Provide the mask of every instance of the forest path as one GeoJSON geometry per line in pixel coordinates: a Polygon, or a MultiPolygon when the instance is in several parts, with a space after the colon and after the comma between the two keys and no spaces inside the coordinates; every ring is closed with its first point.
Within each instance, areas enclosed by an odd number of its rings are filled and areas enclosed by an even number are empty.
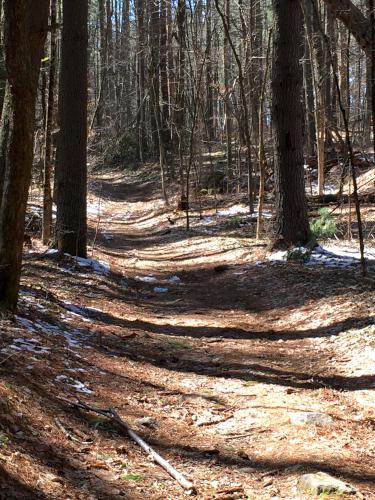
{"type": "Polygon", "coordinates": [[[255,226],[235,200],[216,200],[217,208],[206,208],[201,215],[193,212],[191,233],[185,232],[183,216],[164,206],[153,176],[146,169],[134,175],[112,174],[92,180],[89,198],[90,256],[110,265],[78,261],[71,257],[44,253],[39,248],[25,260],[18,316],[14,322],[0,321],[1,372],[0,399],[0,498],[102,500],[138,499],[179,500],[190,496],[111,423],[100,417],[73,409],[65,402],[78,396],[89,405],[115,409],[153,447],[196,484],[199,500],[292,500],[312,498],[296,490],[297,479],[305,472],[327,471],[358,488],[358,498],[375,499],[375,452],[373,434],[375,426],[374,321],[373,283],[361,280],[356,270],[269,262],[264,244],[250,238],[255,226]],[[142,417],[151,417],[150,427],[141,424],[142,417]]]}
{"type": "MultiPolygon", "coordinates": [[[[263,247],[235,232],[222,229],[207,232],[204,221],[188,235],[184,229],[184,217],[165,208],[151,182],[141,183],[121,178],[102,189],[101,257],[110,261],[112,269],[128,278],[130,288],[135,293],[131,305],[128,300],[111,301],[106,312],[135,336],[125,342],[121,337],[111,340],[110,349],[121,356],[117,369],[129,375],[129,367],[122,356],[134,362],[132,372],[146,383],[162,385],[163,389],[143,404],[145,414],[154,416],[160,423],[156,440],[169,452],[188,458],[188,475],[210,487],[210,479],[217,490],[236,484],[251,484],[257,498],[300,498],[292,487],[301,470],[325,470],[364,488],[366,498],[375,497],[374,447],[371,443],[375,412],[371,397],[375,382],[374,366],[353,366],[347,346],[354,342],[349,333],[367,331],[373,323],[373,307],[369,285],[359,284],[357,275],[348,270],[309,268],[296,264],[283,265],[266,262],[263,247]],[[321,425],[302,424],[306,418],[321,420],[321,425]]],[[[233,498],[242,498],[241,487],[233,498]]]]}

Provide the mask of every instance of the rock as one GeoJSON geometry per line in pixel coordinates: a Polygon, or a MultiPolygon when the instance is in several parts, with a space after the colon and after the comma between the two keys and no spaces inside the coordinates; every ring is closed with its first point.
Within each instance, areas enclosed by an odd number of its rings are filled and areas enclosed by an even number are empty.
{"type": "Polygon", "coordinates": [[[289,417],[292,424],[297,425],[310,425],[325,426],[331,424],[333,420],[330,416],[323,413],[317,412],[290,412],[289,417]]]}
{"type": "Polygon", "coordinates": [[[141,418],[136,419],[136,424],[144,426],[150,428],[156,428],[158,425],[157,420],[151,417],[143,417],[141,418]]]}
{"type": "Polygon", "coordinates": [[[305,474],[299,478],[297,485],[299,490],[312,495],[329,495],[333,494],[337,495],[352,494],[356,493],[355,489],[342,481],[324,472],[316,472],[318,473],[305,474]]]}

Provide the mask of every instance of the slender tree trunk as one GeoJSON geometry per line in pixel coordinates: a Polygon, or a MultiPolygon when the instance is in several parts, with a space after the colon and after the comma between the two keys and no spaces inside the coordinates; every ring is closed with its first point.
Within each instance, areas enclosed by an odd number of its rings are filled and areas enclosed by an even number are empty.
{"type": "Polygon", "coordinates": [[[375,4],[374,0],[369,0],[369,12],[371,31],[371,59],[370,63],[371,73],[371,104],[372,126],[373,150],[375,155],[375,13],[374,8],[375,10],[375,4]]]}
{"type": "Polygon", "coordinates": [[[300,96],[301,96],[303,80],[300,60],[303,55],[303,18],[299,0],[273,0],[275,24],[273,72],[271,85],[272,89],[272,111],[275,145],[275,168],[276,212],[274,246],[287,247],[298,244],[306,244],[310,236],[305,195],[303,159],[303,120],[300,96]]]}
{"type": "Polygon", "coordinates": [[[51,26],[50,43],[49,70],[49,84],[47,110],[47,115],[45,133],[45,149],[44,168],[43,191],[43,213],[42,236],[43,244],[48,244],[51,238],[52,230],[52,208],[53,204],[51,187],[53,150],[52,147],[52,136],[54,112],[55,87],[57,46],[56,39],[56,0],[51,0],[51,7],[50,22],[51,26]]]}
{"type": "Polygon", "coordinates": [[[9,120],[9,135],[4,186],[0,214],[0,310],[16,311],[21,269],[25,216],[33,157],[33,140],[35,121],[35,107],[38,79],[42,55],[47,33],[49,0],[33,0],[32,4],[26,0],[4,0],[4,38],[5,56],[10,95],[9,120]]]}
{"type": "Polygon", "coordinates": [[[311,61],[309,55],[309,49],[307,41],[305,41],[305,53],[303,66],[304,76],[304,88],[305,110],[305,122],[307,139],[306,143],[307,153],[308,156],[313,156],[315,152],[316,133],[314,111],[314,94],[312,70],[311,65],[311,61]]]}
{"type": "Polygon", "coordinates": [[[144,100],[145,96],[145,51],[144,28],[144,0],[136,0],[137,31],[137,55],[136,59],[137,63],[137,135],[138,157],[140,161],[143,161],[145,145],[145,104],[144,100]]]}
{"type": "Polygon", "coordinates": [[[183,167],[184,133],[183,126],[184,128],[185,98],[185,67],[186,45],[186,4],[185,0],[178,0],[176,16],[177,31],[178,33],[178,62],[176,70],[177,78],[175,101],[174,124],[177,137],[176,145],[178,146],[178,152],[180,164],[180,173],[181,197],[185,196],[184,193],[184,188],[183,167]]]}
{"type": "Polygon", "coordinates": [[[265,96],[266,92],[266,87],[268,75],[270,54],[272,37],[272,30],[270,30],[268,40],[264,74],[261,87],[259,109],[259,117],[258,121],[259,129],[258,139],[259,143],[258,151],[259,165],[259,184],[258,209],[256,236],[257,240],[261,238],[263,227],[263,209],[264,203],[265,181],[265,173],[267,162],[265,153],[264,138],[264,122],[263,117],[265,96]]]}
{"type": "Polygon", "coordinates": [[[88,33],[87,29],[88,11],[88,0],[82,0],[78,3],[74,0],[63,0],[63,29],[62,34],[59,103],[59,121],[60,129],[58,142],[57,165],[57,238],[59,252],[86,257],[87,233],[86,210],[87,174],[87,53],[88,33]]]}
{"type": "Polygon", "coordinates": [[[105,97],[107,66],[107,32],[106,28],[105,15],[105,0],[99,0],[98,4],[100,41],[99,54],[99,79],[98,100],[97,104],[96,117],[97,125],[100,129],[103,125],[103,117],[105,110],[105,97]]]}
{"type": "Polygon", "coordinates": [[[161,0],[160,3],[160,80],[161,102],[161,129],[162,137],[166,153],[170,148],[170,134],[169,125],[170,121],[169,114],[169,103],[168,80],[167,48],[168,37],[167,36],[167,11],[166,0],[161,0]]]}
{"type": "Polygon", "coordinates": [[[212,63],[212,0],[207,0],[206,3],[206,72],[206,116],[207,122],[208,140],[211,141],[215,138],[214,118],[213,99],[214,101],[213,92],[213,86],[212,63]]]}
{"type": "Polygon", "coordinates": [[[318,174],[318,195],[323,195],[324,187],[324,173],[325,151],[325,132],[326,126],[325,121],[324,82],[324,61],[323,42],[321,34],[319,30],[319,19],[316,19],[317,15],[317,4],[315,0],[307,0],[303,3],[306,31],[306,37],[309,45],[310,61],[312,71],[312,75],[315,105],[314,108],[317,148],[318,174]]]}
{"type": "MultiPolygon", "coordinates": [[[[231,62],[231,49],[229,43],[228,37],[226,32],[224,32],[224,39],[223,50],[224,56],[223,60],[224,66],[224,89],[225,93],[224,104],[226,138],[227,171],[226,173],[227,181],[227,191],[229,190],[232,164],[232,117],[231,94],[230,74],[231,62]]],[[[230,32],[230,0],[225,0],[225,15],[228,32],[230,32]]]]}

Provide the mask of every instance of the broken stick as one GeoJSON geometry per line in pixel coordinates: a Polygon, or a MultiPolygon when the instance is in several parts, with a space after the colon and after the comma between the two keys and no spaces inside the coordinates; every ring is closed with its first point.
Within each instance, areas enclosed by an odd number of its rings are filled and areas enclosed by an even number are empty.
{"type": "Polygon", "coordinates": [[[77,398],[77,402],[73,402],[65,399],[62,400],[77,408],[93,412],[106,417],[118,424],[118,426],[125,430],[128,434],[149,456],[154,462],[158,464],[186,490],[188,490],[192,493],[196,494],[196,489],[193,483],[187,479],[179,472],[166,460],[161,456],[149,445],[134,431],[129,426],[118,414],[113,408],[103,409],[88,405],[77,398]]]}

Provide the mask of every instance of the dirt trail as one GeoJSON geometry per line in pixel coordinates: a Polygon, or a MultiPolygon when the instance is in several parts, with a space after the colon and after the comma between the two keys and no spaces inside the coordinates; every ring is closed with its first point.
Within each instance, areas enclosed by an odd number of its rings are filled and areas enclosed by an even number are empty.
{"type": "MultiPolygon", "coordinates": [[[[299,499],[310,498],[296,491],[297,478],[306,471],[327,471],[356,487],[361,498],[375,498],[375,450],[373,436],[375,425],[375,369],[367,358],[361,358],[363,339],[373,334],[374,307],[371,283],[360,283],[355,271],[292,265],[272,264],[265,259],[264,247],[248,239],[243,231],[210,230],[197,219],[190,236],[184,231],[182,218],[164,208],[152,183],[117,176],[94,184],[90,208],[90,221],[95,240],[94,258],[109,261],[112,273],[109,278],[77,275],[59,276],[59,286],[54,291],[56,301],[68,301],[86,312],[86,319],[79,315],[73,319],[77,328],[85,332],[85,341],[78,355],[68,352],[43,366],[34,383],[41,383],[51,370],[65,370],[68,365],[83,370],[81,379],[93,392],[81,396],[87,403],[103,407],[113,407],[165,457],[197,485],[199,499],[299,499]],[[140,426],[136,419],[145,416],[155,418],[155,428],[140,426]],[[313,411],[320,425],[302,423],[313,411]]],[[[65,464],[67,482],[61,481],[51,498],[79,498],[133,498],[176,499],[188,497],[162,470],[150,463],[138,448],[103,421],[89,427],[74,412],[60,407],[59,416],[63,428],[75,429],[84,424],[85,446],[70,440],[64,449],[79,454],[78,463],[65,464]],[[100,472],[93,478],[87,471],[96,467],[100,472]],[[73,475],[78,465],[87,472],[73,475]]],[[[57,272],[43,263],[43,279],[57,272]]],[[[58,399],[62,389],[58,383],[51,391],[58,399]]]]}

